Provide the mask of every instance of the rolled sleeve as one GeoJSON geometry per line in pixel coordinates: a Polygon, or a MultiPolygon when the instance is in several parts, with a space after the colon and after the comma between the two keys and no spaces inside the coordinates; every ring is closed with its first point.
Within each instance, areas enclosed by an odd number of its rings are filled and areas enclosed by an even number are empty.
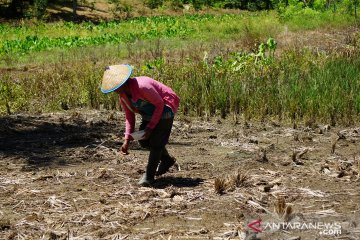
{"type": "Polygon", "coordinates": [[[120,103],[122,108],[125,113],[125,139],[130,139],[130,134],[134,131],[135,125],[135,114],[131,109],[130,110],[128,105],[127,107],[126,99],[125,101],[124,97],[120,96],[120,103]]]}

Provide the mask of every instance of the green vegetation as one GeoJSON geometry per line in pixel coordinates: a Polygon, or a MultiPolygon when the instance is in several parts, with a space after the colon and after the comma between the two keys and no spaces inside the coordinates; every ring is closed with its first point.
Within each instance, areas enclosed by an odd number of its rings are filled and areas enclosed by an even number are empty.
{"type": "Polygon", "coordinates": [[[198,15],[141,17],[125,21],[104,22],[96,24],[86,22],[78,24],[68,22],[25,24],[15,27],[5,24],[0,25],[0,114],[10,114],[23,111],[38,112],[45,111],[64,110],[81,107],[101,109],[119,109],[118,101],[115,94],[104,95],[98,90],[104,67],[109,64],[128,62],[135,67],[134,75],[148,75],[171,86],[181,97],[180,113],[188,115],[206,116],[243,116],[246,120],[255,118],[262,119],[275,117],[295,121],[310,119],[329,121],[354,122],[360,115],[360,81],[359,34],[350,35],[348,48],[341,51],[335,50],[315,51],[297,46],[285,49],[278,49],[277,36],[283,36],[284,32],[305,31],[309,29],[346,27],[355,23],[352,15],[336,14],[330,11],[318,12],[311,18],[304,17],[311,13],[301,9],[290,16],[280,15],[276,12],[260,12],[239,14],[213,15],[198,15]]]}
{"type": "MultiPolygon", "coordinates": [[[[180,112],[187,115],[212,116],[243,115],[246,119],[274,117],[281,119],[291,119],[295,121],[306,119],[330,120],[351,122],[360,115],[360,58],[354,56],[348,57],[334,56],[323,54],[315,54],[306,50],[286,51],[279,57],[275,59],[276,42],[271,38],[266,43],[260,44],[257,53],[231,52],[210,57],[208,52],[204,52],[190,57],[189,53],[197,51],[191,46],[185,57],[180,57],[176,60],[167,60],[166,55],[157,48],[158,55],[151,59],[141,60],[134,65],[135,69],[134,75],[146,75],[151,76],[171,86],[181,97],[181,103],[180,112]]],[[[18,79],[14,79],[11,74],[2,74],[2,79],[0,87],[2,89],[0,111],[4,113],[11,113],[19,111],[49,111],[81,107],[113,109],[118,108],[117,98],[115,94],[104,95],[98,90],[103,68],[89,61],[70,63],[66,62],[52,65],[41,71],[27,73],[18,79]]],[[[141,53],[141,49],[133,53],[135,59],[141,53]]]]}
{"type": "MultiPolygon", "coordinates": [[[[34,27],[29,27],[25,26],[19,27],[2,26],[0,37],[2,38],[2,45],[0,49],[0,56],[3,55],[17,53],[26,53],[33,51],[49,50],[55,48],[81,47],[85,46],[109,44],[115,44],[127,42],[132,42],[136,40],[155,38],[180,37],[184,37],[188,36],[195,31],[196,24],[202,21],[211,21],[215,17],[210,15],[181,17],[168,17],[164,16],[148,18],[143,17],[125,22],[104,22],[96,25],[92,23],[75,24],[70,22],[64,22],[48,25],[44,24],[34,27]]],[[[216,21],[223,21],[227,16],[219,17],[216,21]]],[[[231,21],[235,21],[234,16],[231,21]]]]}
{"type": "MultiPolygon", "coordinates": [[[[127,21],[123,21],[103,22],[99,24],[88,22],[77,24],[70,22],[60,22],[52,24],[46,24],[41,22],[35,25],[23,25],[16,27],[4,24],[0,24],[0,57],[16,54],[19,56],[35,51],[51,50],[55,48],[65,49],[69,48],[109,44],[114,45],[149,39],[164,38],[212,40],[222,38],[222,40],[240,38],[251,35],[256,42],[262,37],[274,35],[281,31],[281,22],[275,13],[263,13],[250,13],[238,15],[227,14],[218,16],[210,15],[159,16],[147,18],[141,17],[127,21]]],[[[331,13],[322,13],[320,18],[316,18],[312,17],[304,19],[305,15],[286,22],[289,26],[290,30],[313,29],[324,26],[330,27],[348,25],[352,23],[351,18],[347,15],[334,15],[331,13]]]]}
{"type": "MultiPolygon", "coordinates": [[[[298,12],[301,10],[310,11],[308,10],[319,11],[330,10],[336,12],[346,12],[356,15],[359,2],[359,0],[255,0],[169,0],[137,0],[133,1],[123,0],[104,0],[103,3],[111,4],[114,15],[120,16],[120,13],[124,13],[125,18],[129,18],[135,6],[142,6],[154,10],[168,8],[174,10],[181,10],[185,8],[192,8],[197,11],[205,8],[226,9],[238,9],[251,11],[268,10],[277,10],[287,16],[291,13],[298,12]]],[[[27,0],[23,1],[19,0],[0,0],[0,14],[3,10],[8,17],[35,17],[39,19],[46,15],[46,10],[48,5],[65,6],[72,8],[74,20],[76,17],[76,12],[80,4],[83,6],[88,6],[93,9],[96,2],[84,0],[80,1],[76,0],[27,0]]]]}

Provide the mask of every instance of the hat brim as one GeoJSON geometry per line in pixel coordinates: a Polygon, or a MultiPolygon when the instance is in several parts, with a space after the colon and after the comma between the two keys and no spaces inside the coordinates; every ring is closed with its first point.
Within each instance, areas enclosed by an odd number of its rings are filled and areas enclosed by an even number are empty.
{"type": "Polygon", "coordinates": [[[114,91],[121,87],[130,77],[132,73],[132,68],[131,66],[127,64],[122,64],[124,65],[119,65],[109,66],[107,70],[107,71],[111,72],[113,67],[122,67],[125,72],[121,74],[117,74],[117,72],[115,70],[110,79],[109,75],[109,73],[107,77],[106,72],[104,74],[103,81],[101,89],[102,94],[103,93],[109,93],[114,91]],[[112,81],[111,83],[107,83],[110,81],[112,81]],[[103,87],[105,86],[103,85],[108,86],[107,87],[103,87]],[[109,86],[111,86],[112,87],[108,87],[109,86]]]}

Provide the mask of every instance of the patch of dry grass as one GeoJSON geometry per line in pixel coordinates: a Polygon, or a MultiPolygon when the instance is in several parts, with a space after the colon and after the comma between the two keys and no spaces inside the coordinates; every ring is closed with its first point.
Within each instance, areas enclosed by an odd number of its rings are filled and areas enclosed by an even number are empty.
{"type": "Polygon", "coordinates": [[[244,186],[246,186],[246,184],[249,178],[249,175],[246,173],[242,173],[239,171],[238,171],[234,174],[232,174],[225,177],[219,177],[215,178],[214,184],[215,192],[219,194],[223,194],[227,191],[233,191],[237,188],[244,186]]]}

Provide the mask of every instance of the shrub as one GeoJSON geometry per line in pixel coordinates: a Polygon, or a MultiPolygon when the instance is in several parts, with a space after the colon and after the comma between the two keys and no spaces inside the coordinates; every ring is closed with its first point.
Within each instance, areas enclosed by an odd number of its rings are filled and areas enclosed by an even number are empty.
{"type": "Polygon", "coordinates": [[[36,17],[40,19],[41,18],[43,17],[46,11],[47,6],[48,4],[48,0],[35,0],[34,4],[35,12],[36,17]]]}
{"type": "Polygon", "coordinates": [[[145,5],[151,9],[155,9],[161,7],[163,5],[164,1],[165,0],[145,0],[144,3],[145,5]]]}

